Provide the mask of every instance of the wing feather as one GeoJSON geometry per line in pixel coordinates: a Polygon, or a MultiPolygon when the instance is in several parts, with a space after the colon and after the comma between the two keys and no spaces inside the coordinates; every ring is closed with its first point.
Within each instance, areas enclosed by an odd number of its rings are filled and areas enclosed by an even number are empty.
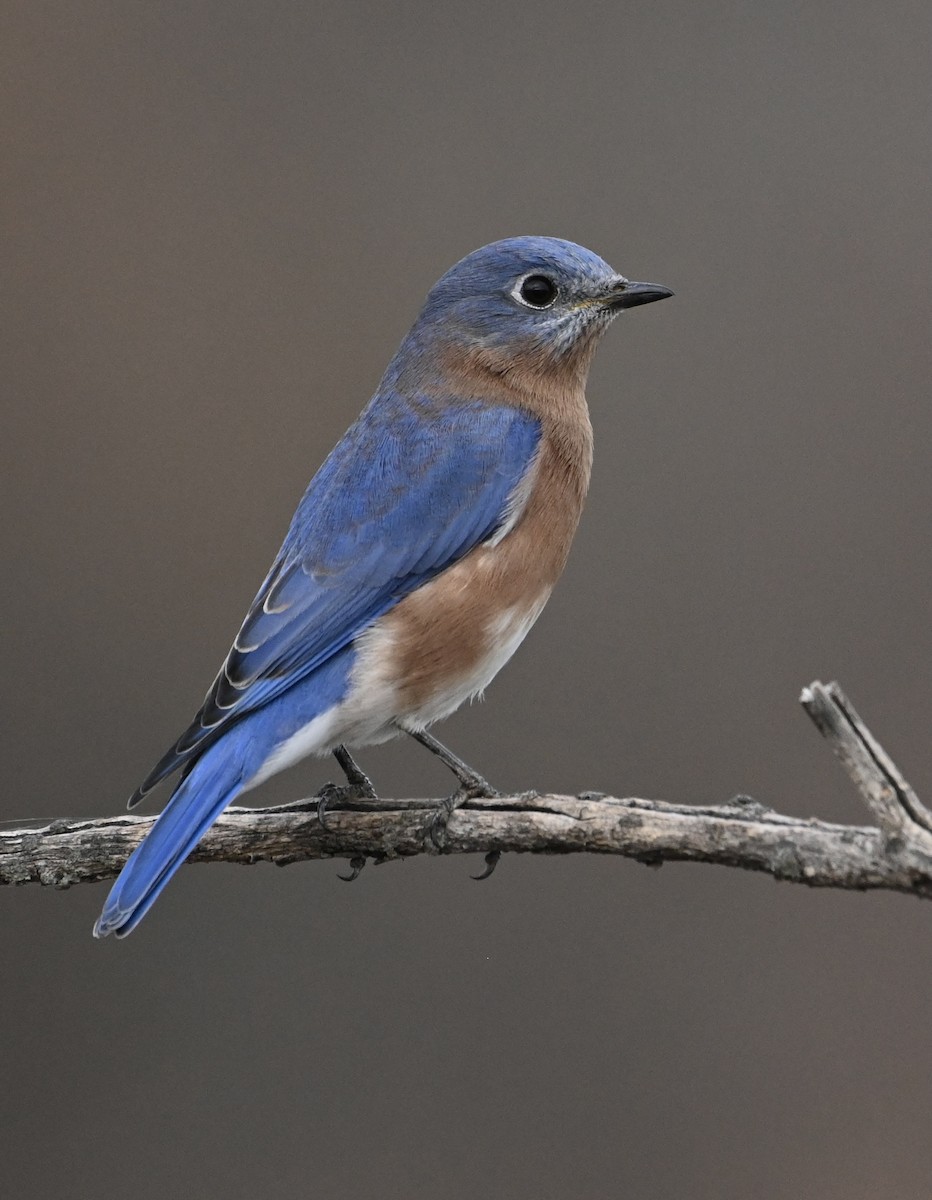
{"type": "Polygon", "coordinates": [[[339,443],[310,484],[297,509],[281,549],[196,717],[130,800],[130,808],[176,768],[189,765],[238,718],[265,703],[310,674],[394,604],[493,535],[509,514],[509,502],[534,460],[541,434],[538,419],[519,409],[473,402],[433,407],[382,394],[376,398],[339,443]]]}

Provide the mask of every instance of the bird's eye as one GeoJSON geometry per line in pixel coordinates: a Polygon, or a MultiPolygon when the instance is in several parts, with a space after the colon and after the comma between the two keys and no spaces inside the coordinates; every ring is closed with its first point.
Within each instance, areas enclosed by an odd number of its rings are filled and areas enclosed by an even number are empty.
{"type": "Polygon", "coordinates": [[[534,308],[543,309],[549,307],[555,300],[557,296],[557,287],[553,280],[546,276],[537,274],[527,276],[521,283],[518,294],[522,302],[534,308]]]}

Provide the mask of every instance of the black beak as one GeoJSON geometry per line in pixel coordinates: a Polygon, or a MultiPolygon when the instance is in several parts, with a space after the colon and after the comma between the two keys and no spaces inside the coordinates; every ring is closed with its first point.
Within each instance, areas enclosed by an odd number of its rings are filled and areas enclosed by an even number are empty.
{"type": "Polygon", "coordinates": [[[674,294],[671,290],[661,285],[650,283],[619,280],[605,299],[612,309],[625,309],[667,298],[674,294]]]}

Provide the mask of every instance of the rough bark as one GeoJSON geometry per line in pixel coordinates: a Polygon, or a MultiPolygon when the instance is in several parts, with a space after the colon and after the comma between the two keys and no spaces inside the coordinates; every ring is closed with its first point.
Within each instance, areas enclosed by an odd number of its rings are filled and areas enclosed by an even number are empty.
{"type": "MultiPolygon", "coordinates": [[[[880,887],[932,898],[932,818],[837,686],[814,683],[804,690],[800,702],[850,773],[877,825],[847,826],[781,815],[742,795],[721,806],[696,806],[586,792],[576,796],[532,793],[470,800],[454,811],[440,837],[430,835],[439,801],[359,801],[346,808],[328,809],[324,827],[317,816],[317,799],[274,808],[226,810],[189,861],[287,864],[306,859],[349,857],[356,873],[365,858],[381,861],[425,853],[484,853],[492,867],[501,853],[563,854],[581,852],[622,855],[653,866],[670,860],[704,862],[765,872],[778,879],[818,886],[860,890],[880,887]]],[[[0,831],[0,884],[38,883],[60,887],[113,877],[154,822],[155,817],[123,816],[81,821],[57,820],[41,828],[0,831]]]]}

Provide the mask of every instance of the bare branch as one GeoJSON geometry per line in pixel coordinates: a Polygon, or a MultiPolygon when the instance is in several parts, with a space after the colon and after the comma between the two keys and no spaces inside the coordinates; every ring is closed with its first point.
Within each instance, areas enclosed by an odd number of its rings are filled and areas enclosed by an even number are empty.
{"type": "Polygon", "coordinates": [[[924,836],[932,833],[932,817],[899,770],[868,729],[839,685],[835,682],[825,685],[817,681],[803,690],[800,702],[839,758],[883,830],[890,836],[920,841],[932,850],[932,839],[924,836]]]}
{"type": "MultiPolygon", "coordinates": [[[[853,778],[880,827],[846,826],[778,814],[745,796],[720,806],[691,806],[586,792],[578,796],[525,794],[469,801],[453,812],[439,848],[428,834],[438,806],[436,801],[357,802],[344,809],[329,808],[325,828],[318,821],[316,800],[269,809],[229,809],[207,834],[190,861],[287,864],[302,860],[336,857],[382,861],[421,854],[587,853],[616,854],[655,866],[667,861],[707,862],[765,872],[779,879],[816,886],[863,890],[882,887],[932,899],[932,818],[836,684],[815,683],[804,691],[801,702],[853,778]]],[[[43,828],[0,831],[0,884],[40,883],[60,887],[113,877],[154,822],[153,817],[125,816],[94,820],[53,822],[43,828]]]]}

